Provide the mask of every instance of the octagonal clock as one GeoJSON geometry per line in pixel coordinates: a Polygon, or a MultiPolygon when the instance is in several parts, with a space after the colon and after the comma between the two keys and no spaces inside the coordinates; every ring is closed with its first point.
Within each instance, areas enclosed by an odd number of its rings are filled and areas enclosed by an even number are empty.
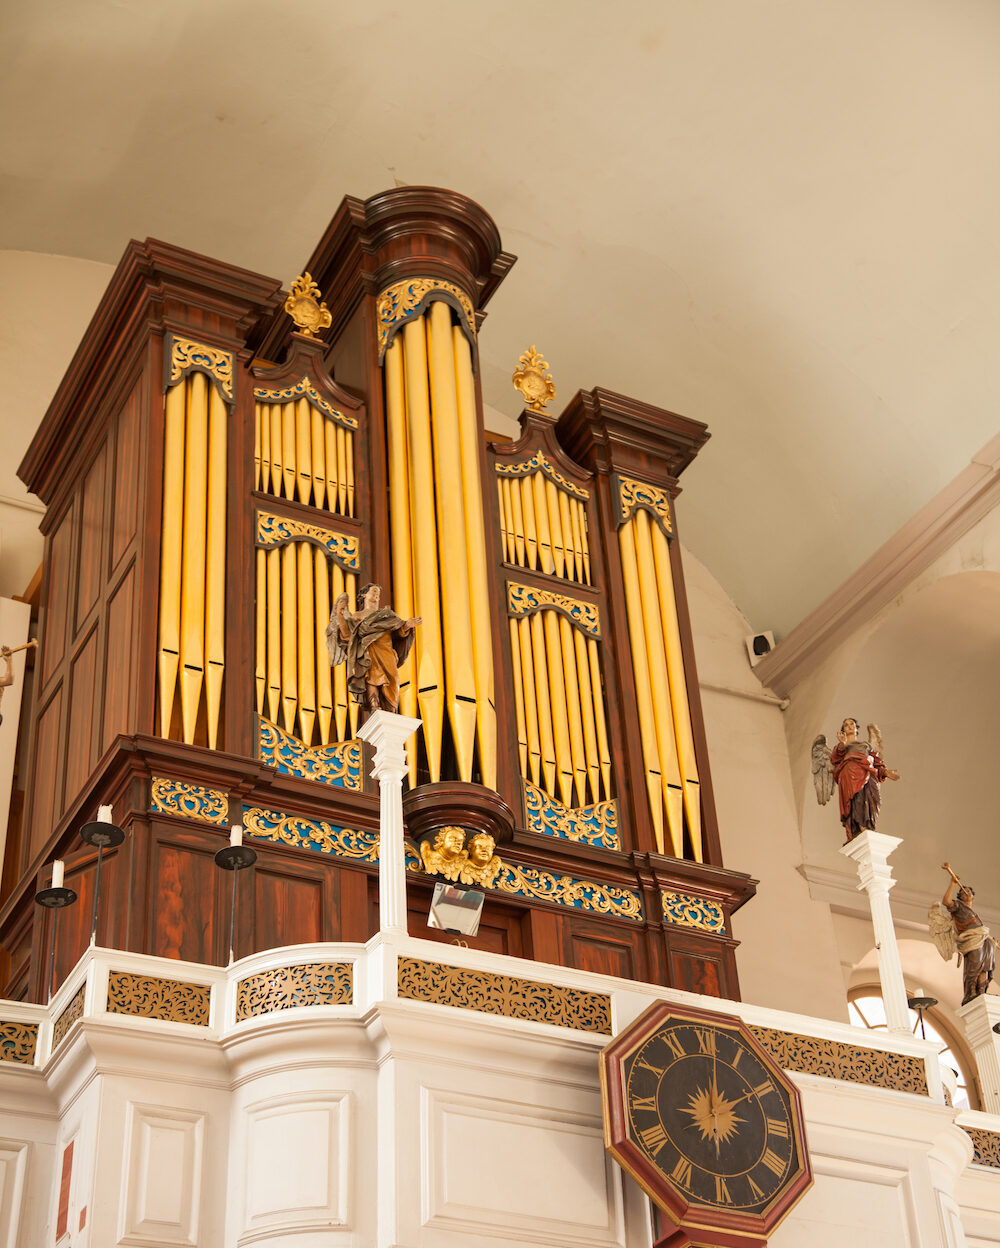
{"type": "Polygon", "coordinates": [[[680,1229],[659,1241],[672,1247],[720,1248],[761,1245],[812,1183],[798,1090],[739,1018],[658,1001],[602,1052],[600,1066],[606,1148],[680,1229]]]}

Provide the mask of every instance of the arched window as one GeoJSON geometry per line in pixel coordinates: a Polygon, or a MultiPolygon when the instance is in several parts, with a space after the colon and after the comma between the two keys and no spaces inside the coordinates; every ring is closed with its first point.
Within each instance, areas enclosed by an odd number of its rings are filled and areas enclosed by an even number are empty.
{"type": "MultiPolygon", "coordinates": [[[[974,1062],[966,1046],[939,1010],[933,1007],[923,1011],[924,1038],[937,1044],[941,1063],[956,1073],[958,1084],[954,1099],[955,1108],[979,1108],[974,1072],[974,1062]]],[[[862,986],[851,990],[848,997],[849,1018],[853,1025],[873,1030],[887,1031],[886,1014],[880,988],[871,986],[862,986]]],[[[917,1011],[909,1009],[909,1016],[913,1034],[921,1038],[921,1021],[917,1011]]],[[[907,996],[916,995],[915,990],[907,988],[907,996]]]]}

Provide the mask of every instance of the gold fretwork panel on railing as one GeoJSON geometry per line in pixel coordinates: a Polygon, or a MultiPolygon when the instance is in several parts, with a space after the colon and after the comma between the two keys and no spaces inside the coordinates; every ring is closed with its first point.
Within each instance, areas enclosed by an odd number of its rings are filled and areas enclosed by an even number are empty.
{"type": "Polygon", "coordinates": [[[167,343],[169,366],[165,407],[158,655],[158,696],[160,736],[217,747],[225,665],[226,518],[228,410],[222,394],[232,397],[232,355],[219,349],[172,338],[167,343]]]}
{"type": "Polygon", "coordinates": [[[343,515],[355,516],[354,431],[357,427],[357,418],[334,407],[321,396],[306,376],[294,385],[278,390],[255,387],[255,466],[254,489],[343,515]]]}
{"type": "Polygon", "coordinates": [[[352,610],[357,584],[358,558],[358,538],[292,519],[259,513],[257,530],[255,683],[257,711],[308,746],[353,739],[357,733],[358,705],[349,699],[344,663],[331,670],[325,632],[335,600],[345,592],[352,610]]]}
{"type": "Polygon", "coordinates": [[[619,541],[646,786],[657,846],[661,853],[702,861],[700,791],[667,532],[669,524],[669,501],[663,489],[619,476],[619,541]]]}
{"type": "Polygon", "coordinates": [[[585,503],[590,493],[560,474],[539,449],[530,459],[518,464],[497,463],[496,467],[502,550],[504,562],[591,585],[590,554],[585,503]]]}
{"type": "Polygon", "coordinates": [[[611,766],[598,643],[600,621],[597,606],[543,590],[508,582],[508,606],[519,757],[522,778],[568,807],[581,807],[611,798],[611,766]]]}
{"type": "MultiPolygon", "coordinates": [[[[454,324],[451,303],[441,301],[440,287],[411,281],[398,301],[380,302],[380,326],[408,317],[389,340],[384,359],[392,569],[392,606],[402,618],[421,617],[411,659],[401,675],[400,712],[423,720],[420,742],[429,780],[479,778],[486,787],[496,787],[496,722],[491,625],[475,384],[467,325],[454,324]],[[443,757],[453,755],[455,774],[442,777],[443,757]],[[426,297],[433,301],[418,315],[426,297]]],[[[411,784],[416,782],[418,750],[411,750],[411,784]]]]}

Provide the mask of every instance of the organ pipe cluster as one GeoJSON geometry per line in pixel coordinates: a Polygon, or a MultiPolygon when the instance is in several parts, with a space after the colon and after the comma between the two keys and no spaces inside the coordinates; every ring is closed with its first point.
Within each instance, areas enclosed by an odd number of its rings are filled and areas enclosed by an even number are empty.
{"type": "Polygon", "coordinates": [[[256,402],[255,407],[254,488],[308,505],[348,516],[355,515],[355,484],[353,432],[323,413],[304,396],[281,403],[256,402]]]}
{"type": "Polygon", "coordinates": [[[497,483],[503,557],[507,563],[591,585],[590,555],[584,503],[557,486],[539,470],[526,477],[498,476],[497,483]]]}

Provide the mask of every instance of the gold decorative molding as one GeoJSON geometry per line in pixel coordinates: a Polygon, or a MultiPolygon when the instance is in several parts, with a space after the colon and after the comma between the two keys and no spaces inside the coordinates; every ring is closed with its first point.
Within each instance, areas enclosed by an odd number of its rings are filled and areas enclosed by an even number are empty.
{"type": "Polygon", "coordinates": [[[523,396],[530,411],[547,414],[544,410],[548,403],[556,397],[556,389],[547,362],[532,345],[528,350],[520,355],[518,365],[512,376],[513,387],[523,396]]]}
{"type": "Polygon", "coordinates": [[[726,928],[725,913],[723,907],[717,903],[693,894],[662,890],[661,895],[664,921],[672,925],[682,926],[724,935],[726,928]]]}
{"type": "Polygon", "coordinates": [[[929,1096],[924,1063],[917,1057],[902,1055],[825,1039],[750,1025],[750,1030],[761,1044],[786,1070],[929,1096]]]}
{"type": "Polygon", "coordinates": [[[552,609],[564,614],[569,620],[589,635],[599,639],[601,635],[599,610],[595,604],[575,599],[566,595],[515,582],[508,581],[508,615],[517,617],[527,615],[539,610],[552,609]]]}
{"type": "Polygon", "coordinates": [[[53,1027],[52,1046],[53,1052],[63,1040],[74,1022],[83,1016],[86,984],[82,984],[55,1021],[53,1027]]]}
{"type": "Polygon", "coordinates": [[[284,546],[290,542],[305,540],[320,547],[334,560],[348,571],[357,571],[360,566],[358,537],[299,520],[280,516],[264,511],[258,511],[256,545],[264,549],[284,546]]]}
{"type": "MultiPolygon", "coordinates": [[[[338,827],[322,821],[305,819],[262,808],[246,807],[243,814],[243,826],[251,836],[295,847],[371,863],[378,863],[379,833],[375,830],[360,830],[338,827]]],[[[421,869],[419,855],[413,843],[407,839],[404,843],[406,870],[418,873],[421,869]]]]}
{"type": "Polygon", "coordinates": [[[501,892],[553,902],[557,904],[601,914],[641,921],[644,916],[641,898],[637,892],[616,886],[602,884],[566,875],[557,876],[544,870],[506,863],[496,878],[494,888],[501,892]]]}
{"type": "Polygon", "coordinates": [[[202,371],[214,382],[225,402],[230,405],[234,402],[233,355],[228,351],[169,334],[165,344],[166,373],[164,391],[169,390],[191,371],[202,371]]]}
{"type": "Polygon", "coordinates": [[[322,746],[310,747],[262,716],[259,721],[258,751],[261,761],[274,768],[281,774],[293,775],[341,788],[359,792],[363,789],[362,771],[362,748],[359,741],[353,740],[322,746]]]}
{"type": "Polygon", "coordinates": [[[237,989],[236,1021],[293,1008],[327,1005],[351,1005],[353,1001],[353,963],[310,963],[277,968],[249,976],[239,981],[237,989]]]}
{"type": "Polygon", "coordinates": [[[209,1026],[211,986],[113,970],[108,974],[107,1013],[150,1018],[199,1026],[209,1026]]]}
{"type": "MultiPolygon", "coordinates": [[[[27,1065],[33,1065],[37,1044],[39,1024],[14,1020],[0,1020],[0,1062],[4,1062],[27,1065]]],[[[54,1039],[53,1046],[58,1043],[54,1039]]]]}
{"type": "Polygon", "coordinates": [[[529,459],[512,464],[505,463],[498,461],[495,465],[495,472],[500,475],[516,477],[532,475],[535,471],[540,471],[555,484],[583,501],[589,500],[590,494],[588,490],[576,484],[559,472],[540,448],[529,459]]]}
{"type": "Polygon", "coordinates": [[[639,507],[648,511],[668,537],[673,536],[670,496],[666,489],[623,476],[616,476],[618,495],[618,527],[625,523],[639,507]]]}
{"type": "Polygon", "coordinates": [[[613,799],[581,807],[567,807],[525,779],[524,786],[527,830],[540,834],[612,850],[621,850],[617,806],[613,799]]]}
{"type": "Polygon", "coordinates": [[[317,410],[335,422],[350,430],[357,430],[359,422],[357,418],[334,407],[315,389],[308,375],[304,375],[298,382],[283,388],[274,389],[264,386],[254,387],[254,396],[256,401],[267,405],[282,404],[303,397],[317,410]]]}
{"type": "Polygon", "coordinates": [[[319,331],[328,328],[332,325],[332,315],[321,297],[320,289],[309,272],[305,272],[293,281],[284,304],[284,309],[294,322],[299,333],[312,337],[319,331]]]}
{"type": "Polygon", "coordinates": [[[1000,1170],[1000,1133],[978,1128],[964,1126],[963,1128],[972,1140],[974,1148],[973,1164],[1000,1170]]]}
{"type": "Polygon", "coordinates": [[[397,968],[398,997],[485,1013],[607,1035],[611,1034],[610,998],[605,995],[483,971],[465,969],[419,959],[400,957],[397,968]]]}
{"type": "Polygon", "coordinates": [[[398,329],[408,321],[422,314],[433,299],[442,299],[452,304],[460,314],[460,325],[475,353],[476,346],[476,325],[474,308],[468,295],[453,283],[436,278],[410,278],[392,284],[379,294],[376,306],[379,364],[398,329]]]}
{"type": "Polygon", "coordinates": [[[207,788],[203,786],[162,777],[153,777],[151,785],[150,809],[155,812],[182,818],[201,821],[224,827],[228,825],[229,797],[227,792],[207,788]]]}

